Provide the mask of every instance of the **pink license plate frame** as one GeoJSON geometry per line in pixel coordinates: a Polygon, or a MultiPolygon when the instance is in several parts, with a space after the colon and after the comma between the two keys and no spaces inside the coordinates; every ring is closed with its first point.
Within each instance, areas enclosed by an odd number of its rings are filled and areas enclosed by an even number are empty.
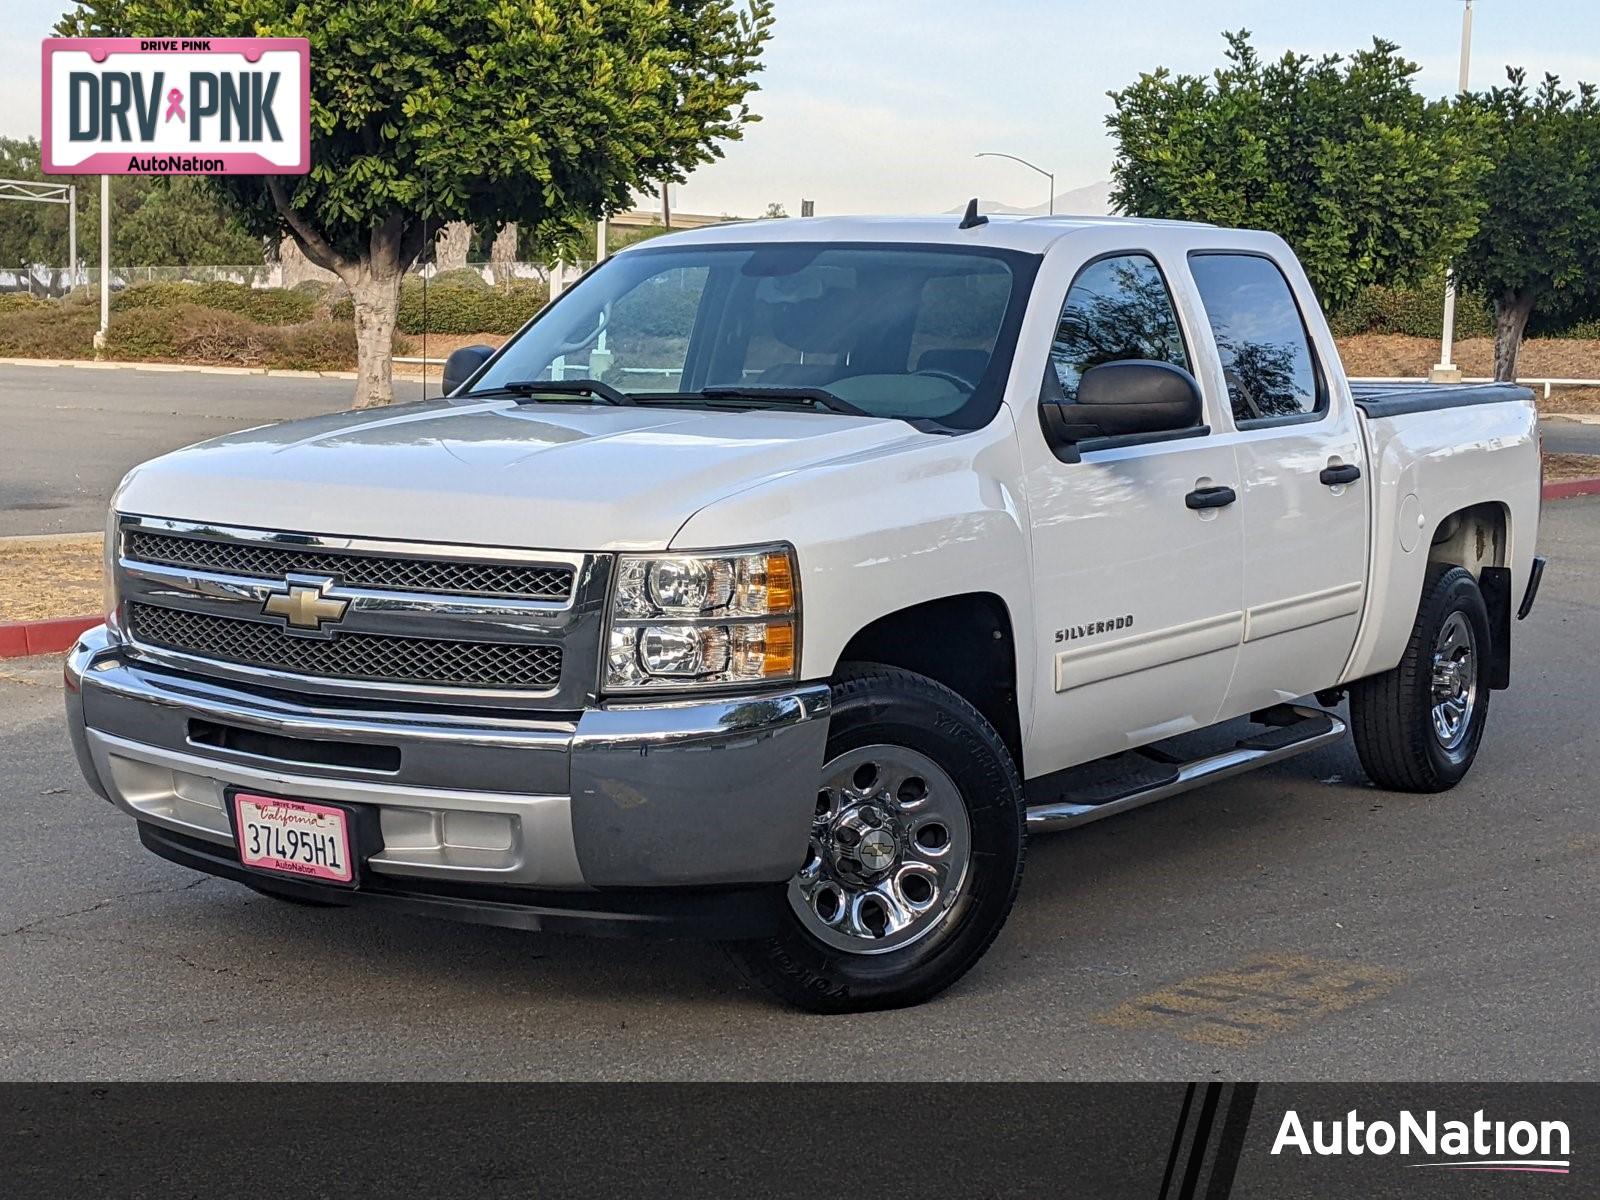
{"type": "Polygon", "coordinates": [[[230,792],[228,800],[240,862],[244,867],[278,878],[345,887],[356,886],[353,836],[354,813],[344,806],[236,790],[230,792]]]}

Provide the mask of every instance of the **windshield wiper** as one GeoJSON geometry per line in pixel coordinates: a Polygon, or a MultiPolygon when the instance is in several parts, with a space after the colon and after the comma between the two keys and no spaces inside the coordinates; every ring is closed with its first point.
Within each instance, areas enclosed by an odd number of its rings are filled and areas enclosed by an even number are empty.
{"type": "Polygon", "coordinates": [[[834,413],[864,417],[871,417],[875,415],[854,405],[831,392],[818,387],[774,387],[728,385],[707,387],[698,392],[678,394],[683,398],[712,400],[748,400],[757,402],[768,401],[781,404],[812,405],[834,413]]]}
{"type": "Polygon", "coordinates": [[[512,381],[486,390],[469,393],[465,398],[481,398],[507,394],[515,396],[520,401],[543,397],[558,397],[569,396],[592,399],[612,406],[631,406],[636,403],[633,397],[599,380],[593,379],[571,379],[555,381],[512,381]]]}

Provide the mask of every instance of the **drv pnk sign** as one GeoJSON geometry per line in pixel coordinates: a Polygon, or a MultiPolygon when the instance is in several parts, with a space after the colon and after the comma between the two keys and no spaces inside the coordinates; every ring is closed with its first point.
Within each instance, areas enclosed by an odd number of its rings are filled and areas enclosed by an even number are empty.
{"type": "Polygon", "coordinates": [[[302,38],[54,38],[43,41],[43,171],[55,174],[303,174],[309,171],[309,42],[302,38]]]}

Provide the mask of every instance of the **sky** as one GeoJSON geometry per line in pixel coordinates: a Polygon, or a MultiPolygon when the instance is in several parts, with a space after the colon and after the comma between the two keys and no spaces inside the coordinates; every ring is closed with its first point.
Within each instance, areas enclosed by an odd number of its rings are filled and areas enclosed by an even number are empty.
{"type": "MultiPolygon", "coordinates": [[[[797,215],[802,198],[815,200],[819,214],[943,212],[974,195],[1019,207],[1044,203],[1047,182],[1020,165],[974,156],[984,150],[1020,155],[1055,173],[1058,193],[1108,178],[1114,150],[1104,128],[1108,93],[1160,65],[1186,73],[1207,73],[1222,61],[1222,30],[1247,28],[1264,54],[1350,52],[1383,35],[1422,66],[1417,86],[1431,96],[1455,91],[1463,0],[1339,0],[1335,3],[1260,0],[777,0],[777,24],[753,107],[764,119],[672,193],[678,211],[756,216],[774,201],[797,215]]],[[[1525,67],[1533,79],[1549,70],[1568,80],[1600,80],[1600,0],[1476,0],[1471,85],[1478,90],[1502,81],[1507,63],[1525,67]]],[[[67,0],[0,0],[0,135],[38,136],[40,119],[39,45],[67,0]]]]}

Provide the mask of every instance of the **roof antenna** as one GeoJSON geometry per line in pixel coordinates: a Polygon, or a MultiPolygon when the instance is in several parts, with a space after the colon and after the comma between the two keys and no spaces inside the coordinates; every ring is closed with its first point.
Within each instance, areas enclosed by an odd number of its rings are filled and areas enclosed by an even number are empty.
{"type": "Polygon", "coordinates": [[[964,230],[985,225],[989,222],[989,217],[979,214],[978,207],[979,202],[976,197],[971,200],[959,225],[960,229],[964,230]]]}

